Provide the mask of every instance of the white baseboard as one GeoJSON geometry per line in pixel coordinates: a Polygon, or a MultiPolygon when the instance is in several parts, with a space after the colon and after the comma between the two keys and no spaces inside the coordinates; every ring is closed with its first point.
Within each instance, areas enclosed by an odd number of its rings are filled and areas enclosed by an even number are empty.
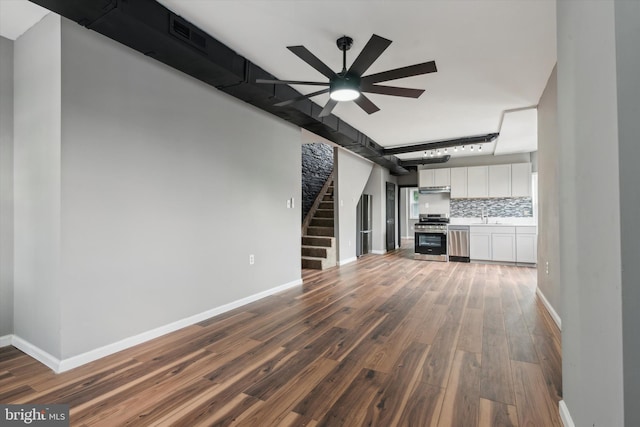
{"type": "Polygon", "coordinates": [[[543,303],[543,304],[554,321],[560,330],[562,330],[561,325],[561,319],[560,317],[553,307],[546,298],[540,289],[541,288],[537,288],[536,293],[539,297],[543,303]]]}
{"type": "Polygon", "coordinates": [[[55,358],[49,354],[15,335],[11,337],[11,344],[18,348],[58,373],[67,371],[115,353],[194,324],[274,294],[302,284],[302,278],[297,280],[272,288],[206,311],[156,328],[72,357],[61,360],[55,358]]]}
{"type": "Polygon", "coordinates": [[[338,266],[342,266],[353,262],[357,261],[357,257],[353,257],[353,258],[346,259],[344,260],[340,260],[337,262],[338,266]]]}
{"type": "Polygon", "coordinates": [[[61,361],[47,352],[43,350],[29,342],[23,339],[16,335],[12,335],[11,344],[15,347],[37,360],[45,365],[57,373],[60,372],[60,367],[61,361]]]}
{"type": "Polygon", "coordinates": [[[3,335],[5,336],[0,336],[0,348],[3,347],[10,346],[12,341],[12,335],[3,335]]]}
{"type": "Polygon", "coordinates": [[[568,409],[563,399],[559,403],[559,409],[561,420],[563,424],[564,427],[575,427],[575,425],[571,417],[568,409]]]}
{"type": "Polygon", "coordinates": [[[372,254],[383,255],[387,253],[387,251],[377,250],[372,250],[371,252],[372,254]]]}

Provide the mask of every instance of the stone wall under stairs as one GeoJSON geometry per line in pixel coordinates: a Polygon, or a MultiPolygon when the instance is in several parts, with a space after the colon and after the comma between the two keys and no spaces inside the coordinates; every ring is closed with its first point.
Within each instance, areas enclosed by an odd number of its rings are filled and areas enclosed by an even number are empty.
{"type": "Polygon", "coordinates": [[[302,268],[317,269],[324,269],[335,266],[337,258],[336,251],[336,244],[334,230],[334,191],[333,182],[330,182],[325,191],[318,195],[319,200],[308,214],[312,217],[307,225],[303,227],[301,254],[302,268]]]}

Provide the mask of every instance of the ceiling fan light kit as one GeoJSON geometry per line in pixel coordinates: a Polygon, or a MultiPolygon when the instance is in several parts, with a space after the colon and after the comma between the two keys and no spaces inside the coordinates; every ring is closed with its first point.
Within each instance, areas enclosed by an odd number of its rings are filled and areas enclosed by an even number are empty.
{"type": "Polygon", "coordinates": [[[289,100],[277,103],[276,106],[284,106],[322,94],[329,93],[330,98],[319,115],[321,117],[328,116],[339,102],[353,101],[369,115],[380,110],[364,93],[371,93],[412,98],[418,98],[425,90],[379,85],[377,83],[430,73],[437,71],[436,64],[432,61],[399,68],[366,76],[362,76],[392,42],[374,34],[369,40],[348,70],[346,64],[346,51],[350,49],[353,43],[353,38],[346,36],[340,37],[336,42],[337,47],[343,52],[343,67],[341,72],[337,73],[332,70],[323,62],[303,46],[288,46],[289,50],[312,67],[329,79],[329,82],[318,82],[266,79],[257,79],[256,83],[275,84],[293,84],[326,86],[330,88],[321,90],[289,100]]]}
{"type": "Polygon", "coordinates": [[[360,95],[360,77],[351,75],[340,76],[339,74],[337,78],[330,82],[330,98],[336,101],[351,101],[357,99],[360,95]]]}

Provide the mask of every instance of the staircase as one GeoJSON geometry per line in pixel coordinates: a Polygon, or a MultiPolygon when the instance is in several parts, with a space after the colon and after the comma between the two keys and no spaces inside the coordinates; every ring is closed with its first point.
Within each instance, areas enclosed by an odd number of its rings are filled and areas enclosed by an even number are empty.
{"type": "Polygon", "coordinates": [[[320,193],[303,224],[302,235],[301,262],[302,268],[314,269],[318,269],[322,270],[336,265],[336,253],[334,231],[334,189],[332,176],[330,177],[320,193]]]}

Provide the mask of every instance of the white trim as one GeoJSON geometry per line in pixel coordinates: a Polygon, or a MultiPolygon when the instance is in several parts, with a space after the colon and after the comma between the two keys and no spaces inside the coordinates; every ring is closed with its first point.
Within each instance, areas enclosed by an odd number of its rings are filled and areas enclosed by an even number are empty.
{"type": "Polygon", "coordinates": [[[302,284],[302,278],[297,280],[272,288],[206,311],[159,327],[99,348],[62,360],[60,364],[58,372],[64,372],[109,355],[123,350],[194,324],[266,297],[302,284]]]}
{"type": "Polygon", "coordinates": [[[10,335],[0,336],[0,348],[3,347],[10,346],[12,342],[12,335],[8,334],[10,335]]]}
{"type": "Polygon", "coordinates": [[[60,360],[32,344],[15,335],[0,336],[0,346],[12,345],[50,368],[57,373],[61,373],[139,344],[210,318],[274,294],[302,284],[302,278],[249,296],[186,318],[168,324],[104,346],[66,359],[60,360]]]}
{"type": "Polygon", "coordinates": [[[61,361],[45,351],[25,340],[16,335],[12,335],[11,344],[15,347],[37,360],[45,365],[57,373],[59,372],[61,361]]]}
{"type": "Polygon", "coordinates": [[[539,297],[543,303],[543,304],[554,321],[560,330],[562,330],[561,327],[561,319],[560,317],[553,307],[546,298],[542,292],[539,287],[537,287],[536,292],[536,293],[539,297]]]}
{"type": "Polygon", "coordinates": [[[357,257],[353,257],[345,260],[340,260],[337,262],[338,266],[342,266],[353,262],[357,261],[357,257]]]}
{"type": "Polygon", "coordinates": [[[570,415],[568,408],[565,403],[563,399],[559,403],[559,409],[561,420],[563,424],[564,427],[575,427],[575,425],[570,415]]]}
{"type": "Polygon", "coordinates": [[[372,250],[371,253],[374,254],[379,255],[383,255],[387,253],[387,251],[377,250],[372,250]]]}

